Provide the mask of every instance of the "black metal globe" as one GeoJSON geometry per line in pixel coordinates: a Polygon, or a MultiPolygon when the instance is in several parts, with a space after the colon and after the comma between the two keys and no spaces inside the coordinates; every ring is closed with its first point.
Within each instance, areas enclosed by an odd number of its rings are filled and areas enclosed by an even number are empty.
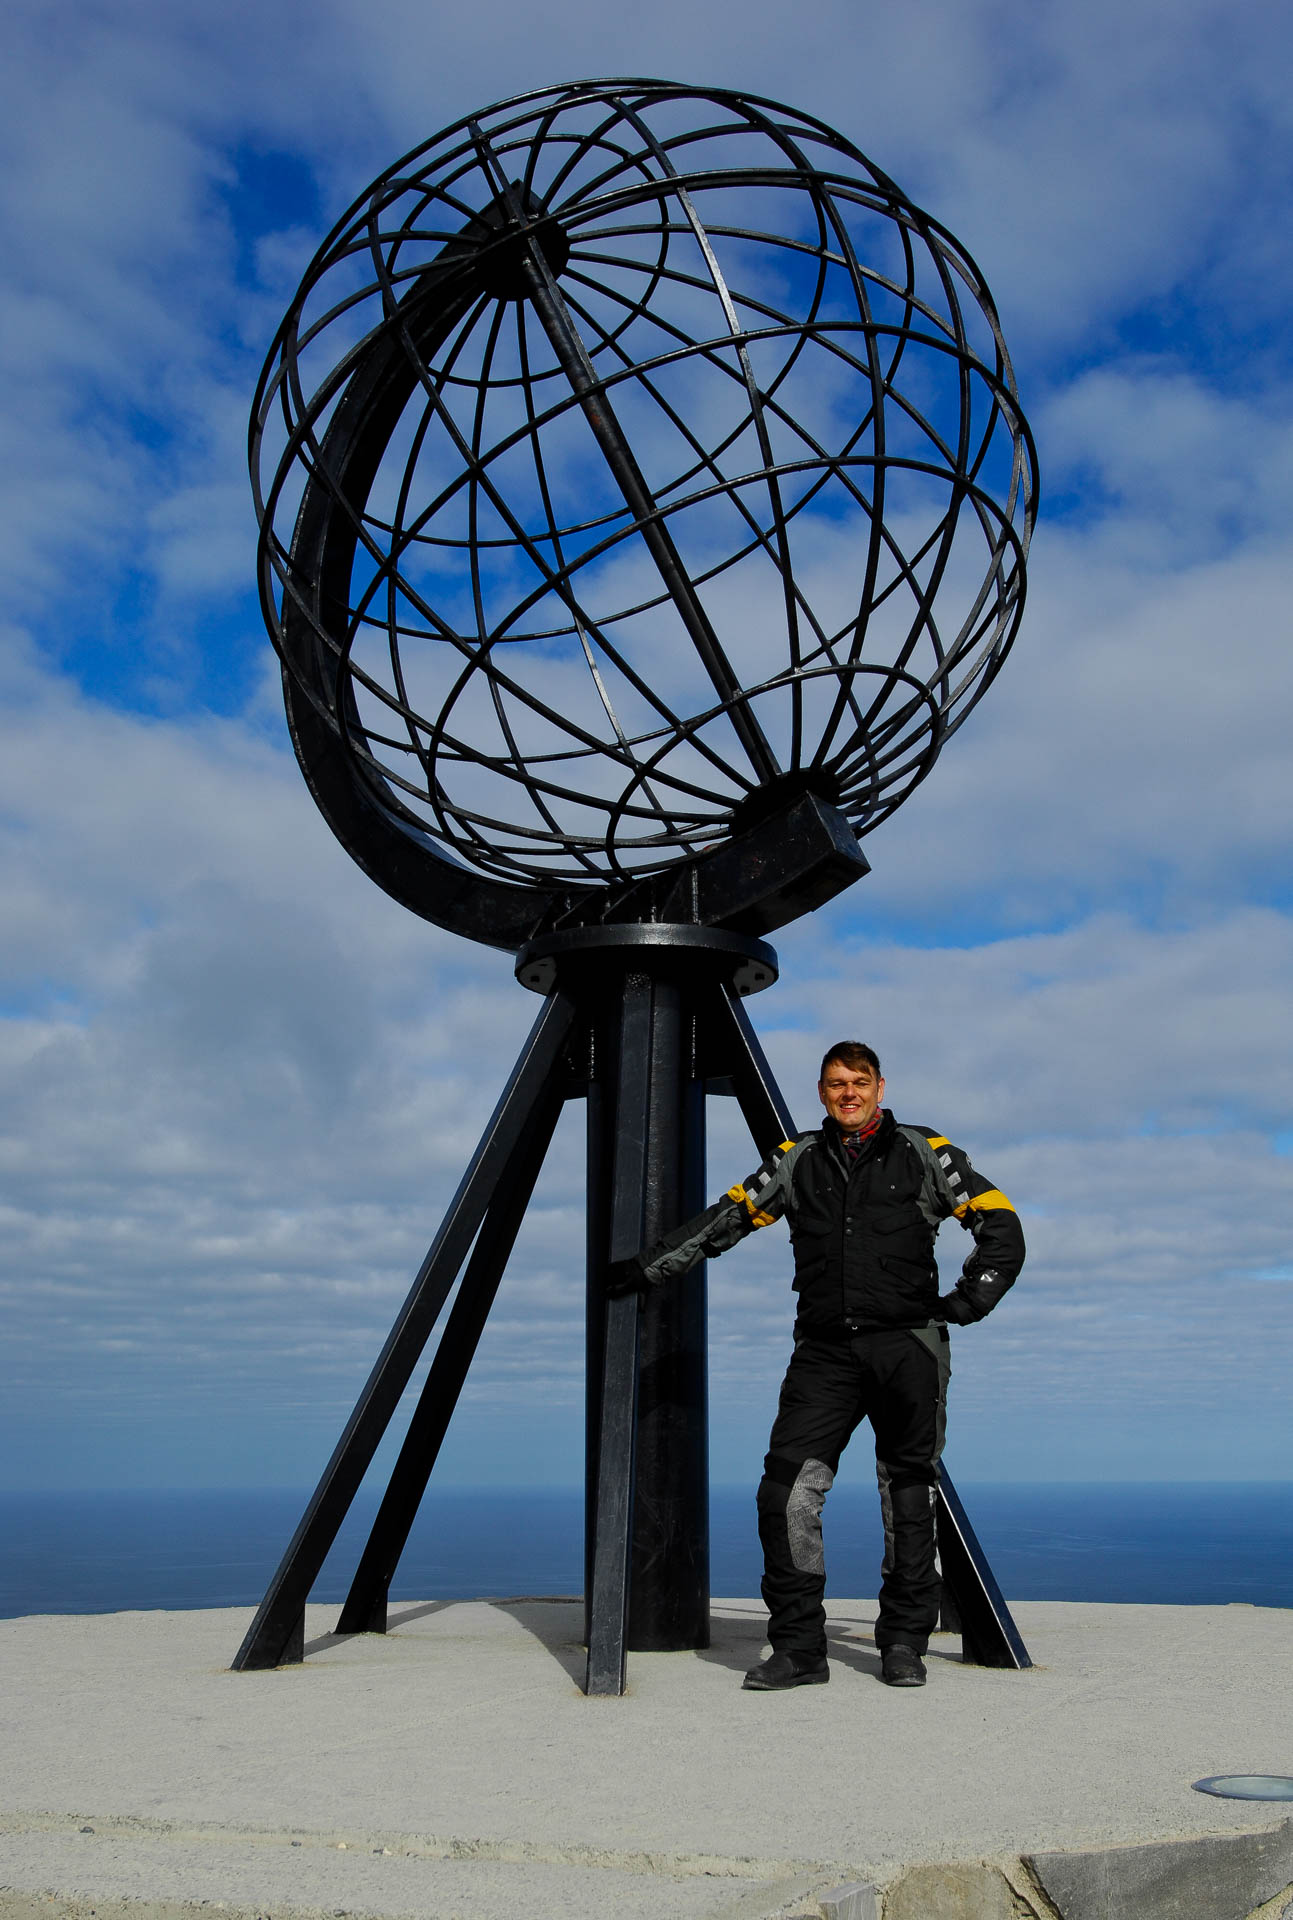
{"type": "MultiPolygon", "coordinates": [[[[264,616],[282,660],[293,740],[315,796],[341,841],[382,886],[427,918],[508,948],[546,926],[664,917],[742,924],[722,887],[689,914],[678,900],[734,836],[755,849],[806,796],[847,835],[866,835],[910,793],[992,680],[1018,628],[1036,497],[1035,457],[993,302],[972,259],[849,142],[813,117],[755,97],[639,79],[553,87],[461,120],[389,169],[356,201],[315,256],[278,334],[255,397],[251,436],[264,616]]],[[[792,887],[764,927],[803,909],[792,887]]]]}

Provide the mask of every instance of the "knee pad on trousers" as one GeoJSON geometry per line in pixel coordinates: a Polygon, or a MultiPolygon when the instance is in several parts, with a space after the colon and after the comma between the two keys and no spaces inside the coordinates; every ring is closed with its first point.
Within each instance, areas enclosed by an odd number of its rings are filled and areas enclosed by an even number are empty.
{"type": "Polygon", "coordinates": [[[757,1499],[762,1534],[766,1525],[783,1517],[790,1560],[797,1572],[821,1576],[825,1571],[821,1516],[825,1497],[833,1483],[834,1473],[824,1462],[811,1459],[798,1464],[768,1455],[757,1499]]]}

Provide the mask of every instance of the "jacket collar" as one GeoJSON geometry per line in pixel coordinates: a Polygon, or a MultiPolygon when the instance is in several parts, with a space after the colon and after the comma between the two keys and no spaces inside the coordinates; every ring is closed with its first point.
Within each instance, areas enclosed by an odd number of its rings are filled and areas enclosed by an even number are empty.
{"type": "MultiPolygon", "coordinates": [[[[893,1140],[897,1130],[897,1124],[891,1110],[883,1108],[880,1126],[865,1144],[864,1160],[887,1151],[893,1140]]],[[[828,1148],[835,1158],[847,1167],[853,1165],[843,1145],[843,1130],[831,1116],[827,1115],[823,1117],[822,1134],[828,1148]]]]}

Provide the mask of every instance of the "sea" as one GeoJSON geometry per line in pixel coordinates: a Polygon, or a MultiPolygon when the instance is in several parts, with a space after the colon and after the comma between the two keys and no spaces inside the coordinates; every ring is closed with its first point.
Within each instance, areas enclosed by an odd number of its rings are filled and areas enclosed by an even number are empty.
{"type": "MultiPolygon", "coordinates": [[[[957,1489],[1007,1599],[1293,1607],[1293,1482],[1270,1483],[964,1484],[957,1489]]],[[[309,1490],[0,1492],[0,1617],[244,1606],[258,1603],[301,1517],[309,1490]]],[[[396,1600],[578,1594],[582,1585],[583,1493],[575,1488],[430,1488],[390,1592],[396,1600]]],[[[826,1502],[828,1592],[842,1598],[876,1594],[881,1543],[875,1491],[843,1485],[826,1502]]],[[[721,1486],[711,1490],[711,1592],[716,1596],[757,1596],[760,1572],[753,1488],[721,1486]]],[[[374,1513],[377,1497],[360,1493],[312,1592],[318,1602],[342,1602],[374,1513]]]]}

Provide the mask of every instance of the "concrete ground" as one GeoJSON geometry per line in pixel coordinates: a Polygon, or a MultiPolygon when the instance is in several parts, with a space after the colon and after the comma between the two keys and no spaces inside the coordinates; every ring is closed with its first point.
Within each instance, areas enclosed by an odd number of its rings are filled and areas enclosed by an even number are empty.
{"type": "MultiPolygon", "coordinates": [[[[0,1622],[0,1911],[3,1920],[69,1915],[169,1920],[205,1902],[256,1915],[311,1913],[503,1920],[606,1915],[692,1920],[802,1914],[923,1920],[972,1915],[1214,1920],[1282,1913],[1293,1892],[1293,1825],[1270,1837],[1289,1807],[1216,1799],[1191,1790],[1192,1780],[1221,1773],[1293,1773],[1293,1611],[1231,1606],[1184,1608],[1022,1602],[1013,1611],[1037,1666],[1019,1674],[963,1666],[953,1637],[935,1638],[923,1691],[879,1685],[872,1602],[831,1603],[832,1682],[775,1696],[742,1692],[739,1676],[761,1653],[764,1611],[755,1601],[715,1602],[713,1646],[703,1653],[631,1655],[627,1697],[590,1700],[582,1695],[581,1609],[569,1602],[396,1603],[388,1636],[332,1637],[336,1608],[310,1608],[304,1666],[244,1675],[227,1670],[250,1618],[246,1609],[29,1618],[0,1622]],[[1192,1908],[1171,1891],[1129,1893],[1141,1855],[1101,1851],[1208,1835],[1248,1835],[1208,1854],[1230,1890],[1192,1908]],[[1090,1856],[1084,1892],[1036,1860],[1051,1853],[1090,1856]]],[[[1162,1850],[1144,1867],[1157,1887],[1162,1850]]]]}

